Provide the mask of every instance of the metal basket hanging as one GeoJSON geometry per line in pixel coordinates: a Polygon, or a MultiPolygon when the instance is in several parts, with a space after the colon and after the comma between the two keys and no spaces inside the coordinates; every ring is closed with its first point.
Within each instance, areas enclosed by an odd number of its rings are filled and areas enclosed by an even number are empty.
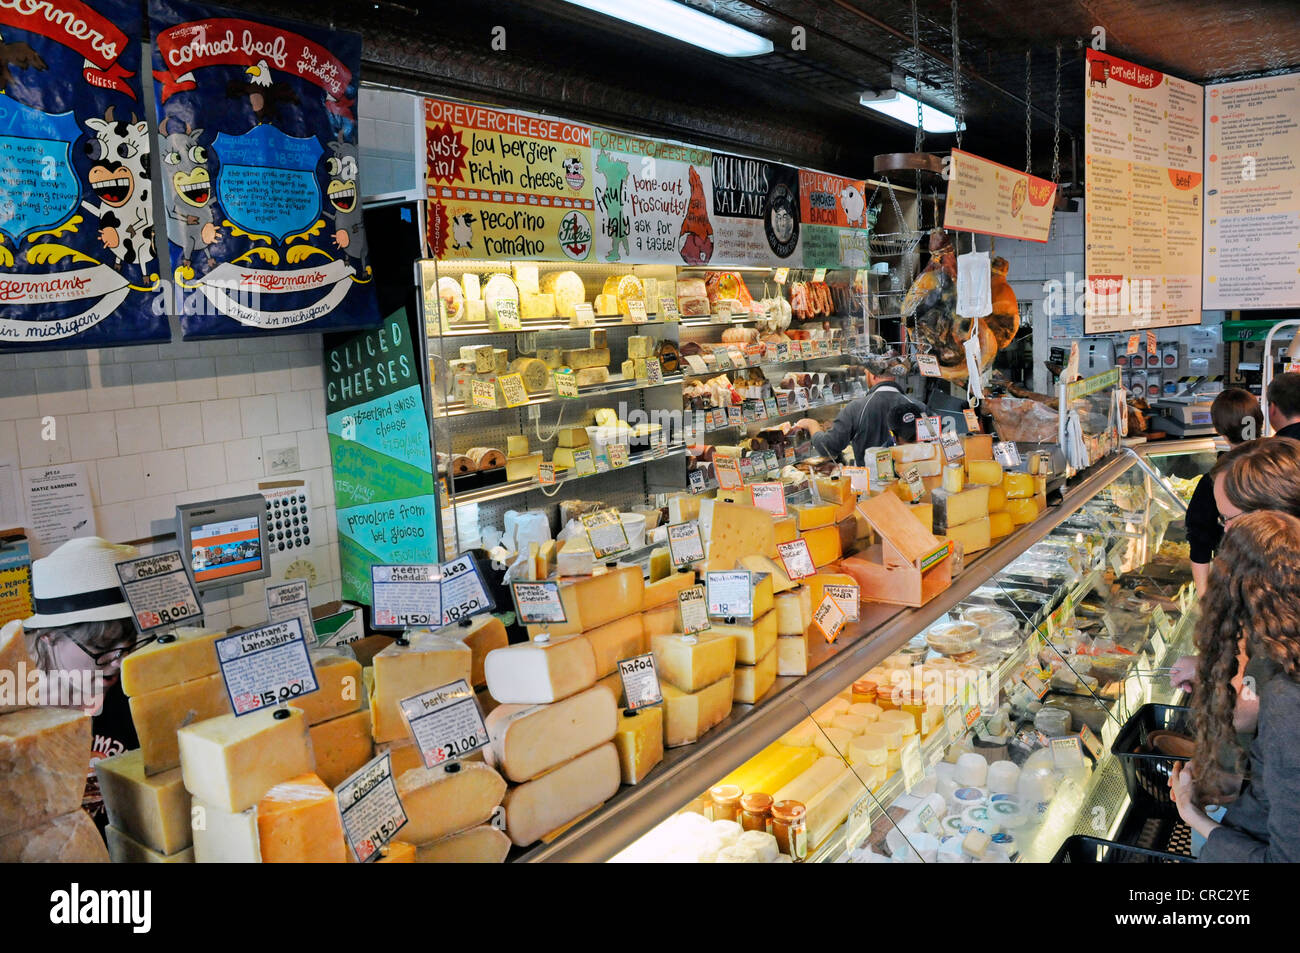
{"type": "MultiPolygon", "coordinates": [[[[874,227],[869,241],[873,257],[900,257],[904,276],[904,286],[910,286],[916,256],[916,249],[924,236],[924,231],[908,228],[892,232],[875,232],[874,227]]],[[[885,179],[884,183],[893,209],[896,222],[905,225],[905,220],[895,192],[885,179]]],[[[868,209],[875,207],[879,201],[879,194],[882,183],[877,183],[868,202],[868,209]]],[[[868,219],[874,222],[874,217],[868,219]]]]}

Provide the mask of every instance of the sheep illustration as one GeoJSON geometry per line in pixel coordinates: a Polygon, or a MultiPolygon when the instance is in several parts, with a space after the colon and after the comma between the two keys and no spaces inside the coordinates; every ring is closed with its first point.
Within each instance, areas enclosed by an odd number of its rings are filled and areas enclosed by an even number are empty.
{"type": "Polygon", "coordinates": [[[476,221],[472,213],[465,212],[452,218],[453,248],[473,250],[473,230],[472,225],[476,221]]]}

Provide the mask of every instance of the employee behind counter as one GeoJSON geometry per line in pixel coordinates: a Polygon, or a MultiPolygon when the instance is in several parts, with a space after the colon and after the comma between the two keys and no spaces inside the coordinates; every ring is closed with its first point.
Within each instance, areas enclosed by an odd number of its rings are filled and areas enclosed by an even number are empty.
{"type": "MultiPolygon", "coordinates": [[[[837,461],[845,447],[851,445],[855,462],[861,466],[866,460],[866,448],[888,446],[895,442],[912,442],[896,434],[895,427],[909,414],[924,415],[926,408],[903,393],[897,381],[898,377],[909,372],[906,359],[893,350],[884,354],[868,357],[866,361],[867,394],[850,402],[839,414],[829,429],[813,433],[812,442],[817,452],[837,461]]],[[[800,425],[809,425],[814,432],[818,426],[812,421],[800,421],[800,425]]],[[[911,434],[914,441],[915,426],[913,419],[911,434]]]]}

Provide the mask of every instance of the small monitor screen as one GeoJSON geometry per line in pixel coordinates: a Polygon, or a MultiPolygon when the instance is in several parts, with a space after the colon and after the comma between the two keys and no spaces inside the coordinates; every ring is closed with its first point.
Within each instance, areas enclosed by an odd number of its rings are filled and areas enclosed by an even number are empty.
{"type": "Polygon", "coordinates": [[[190,530],[190,552],[191,566],[196,583],[213,582],[224,577],[259,573],[262,568],[262,546],[259,530],[259,519],[255,516],[195,525],[190,530]]]}

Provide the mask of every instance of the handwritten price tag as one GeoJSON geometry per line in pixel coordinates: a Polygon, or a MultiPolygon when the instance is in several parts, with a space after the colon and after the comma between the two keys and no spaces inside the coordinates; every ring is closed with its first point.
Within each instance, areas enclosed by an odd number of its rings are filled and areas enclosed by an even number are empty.
{"type": "Polygon", "coordinates": [[[612,555],[627,551],[630,547],[619,513],[614,508],[586,515],[581,518],[587,533],[594,557],[598,562],[612,555]]]}
{"type": "Polygon", "coordinates": [[[679,591],[678,596],[679,616],[684,634],[691,635],[712,628],[709,620],[708,605],[704,586],[698,585],[679,591]]]}
{"type": "Polygon", "coordinates": [[[940,418],[936,415],[918,416],[916,420],[916,436],[919,441],[936,441],[940,439],[942,431],[940,418]]]}
{"type": "Polygon", "coordinates": [[[528,404],[529,398],[520,373],[511,373],[501,376],[498,380],[506,406],[511,408],[528,404]]]}
{"type": "Polygon", "coordinates": [[[767,511],[776,517],[784,517],[788,514],[783,484],[779,482],[763,482],[751,484],[750,488],[754,507],[767,511]]]}
{"type": "Polygon", "coordinates": [[[870,473],[871,471],[869,467],[842,467],[842,475],[847,475],[850,480],[851,489],[855,492],[862,492],[870,490],[870,473]]]}
{"type": "Polygon", "coordinates": [[[825,595],[833,599],[845,614],[847,619],[851,621],[858,621],[860,612],[860,587],[856,585],[825,585],[824,590],[825,595]]]}
{"type": "Polygon", "coordinates": [[[576,375],[570,370],[556,370],[553,375],[557,396],[572,399],[579,397],[579,391],[576,382],[576,375]]]}
{"type": "Polygon", "coordinates": [[[972,434],[976,434],[981,433],[981,427],[978,415],[973,409],[968,408],[963,410],[963,414],[965,418],[968,429],[972,434]]]}
{"type": "Polygon", "coordinates": [[[697,521],[693,520],[667,526],[667,540],[673,564],[679,569],[704,558],[704,551],[697,521]]]}
{"type": "Polygon", "coordinates": [[[442,624],[447,625],[493,609],[494,603],[486,588],[477,564],[472,555],[465,553],[450,561],[442,563],[440,567],[441,575],[442,624]]]}
{"type": "Polygon", "coordinates": [[[540,581],[532,582],[512,582],[511,586],[520,623],[543,625],[564,623],[568,620],[560,596],[558,582],[540,581]]]}
{"type": "Polygon", "coordinates": [[[743,480],[741,472],[739,459],[734,457],[715,457],[713,462],[718,484],[720,489],[737,489],[743,486],[743,480]]]}
{"type": "Polygon", "coordinates": [[[814,612],[813,621],[820,628],[828,642],[834,642],[843,627],[847,617],[836,601],[829,595],[825,595],[821,603],[814,612]]]}
{"type": "Polygon", "coordinates": [[[1016,444],[1011,441],[1002,441],[995,444],[994,449],[995,459],[1006,468],[1013,468],[1019,466],[1022,461],[1016,444]]]}
{"type": "Polygon", "coordinates": [[[631,323],[636,324],[641,324],[646,323],[647,319],[646,301],[638,299],[632,299],[628,301],[628,310],[631,323]]]}
{"type": "Polygon", "coordinates": [[[539,484],[543,486],[551,486],[555,484],[555,468],[553,463],[549,462],[544,462],[539,464],[538,479],[539,484]]]}
{"type": "Polygon", "coordinates": [[[623,685],[626,702],[625,708],[632,711],[661,703],[663,699],[653,653],[646,653],[632,658],[618,660],[618,670],[623,685]]]}
{"type": "Polygon", "coordinates": [[[908,487],[912,502],[916,502],[920,500],[924,493],[924,485],[917,466],[913,465],[907,468],[903,475],[903,478],[908,487]]]}
{"type": "Polygon", "coordinates": [[[816,569],[806,539],[799,538],[789,543],[777,544],[778,552],[787,574],[792,581],[816,574],[816,569]]]}
{"type": "Polygon", "coordinates": [[[234,714],[240,716],[274,706],[317,691],[319,687],[309,656],[301,624],[296,618],[250,629],[216,640],[215,644],[222,677],[226,687],[234,714]]]}
{"type": "Polygon", "coordinates": [[[201,604],[185,566],[184,560],[179,550],[118,562],[115,566],[123,593],[130,607],[140,634],[147,634],[160,629],[174,627],[202,617],[201,604]]]}
{"type": "Polygon", "coordinates": [[[675,298],[669,297],[660,297],[659,302],[659,309],[663,321],[668,322],[674,322],[679,321],[680,316],[675,298]]]}
{"type": "Polygon", "coordinates": [[[474,407],[492,409],[497,407],[496,392],[496,386],[493,381],[471,380],[471,401],[474,407]]]}
{"type": "Polygon", "coordinates": [[[351,775],[336,788],[336,797],[346,837],[358,861],[365,864],[382,856],[382,850],[407,823],[408,819],[401,803],[393,776],[390,753],[384,752],[351,775]]]}
{"type": "Polygon", "coordinates": [[[652,385],[663,384],[663,379],[662,368],[658,358],[645,358],[647,373],[647,384],[652,385]]]}
{"type": "Polygon", "coordinates": [[[940,377],[941,375],[937,359],[933,354],[917,354],[917,365],[922,375],[928,377],[940,377]]]}
{"type": "Polygon", "coordinates": [[[377,629],[401,629],[410,626],[439,626],[443,617],[441,597],[441,576],[437,565],[375,565],[371,566],[372,588],[372,626],[377,629]]]}
{"type": "Polygon", "coordinates": [[[747,571],[729,571],[725,572],[707,572],[705,579],[707,591],[708,615],[714,617],[750,617],[752,613],[752,601],[753,589],[751,573],[747,571]]]}
{"type": "Polygon", "coordinates": [[[949,433],[945,433],[941,435],[940,441],[946,460],[950,463],[960,460],[964,457],[964,449],[961,443],[955,434],[949,433]]]}
{"type": "Polygon", "coordinates": [[[590,327],[595,325],[595,319],[593,306],[589,303],[580,303],[575,306],[575,312],[570,324],[571,327],[590,327]]]}
{"type": "Polygon", "coordinates": [[[489,744],[489,737],[472,690],[465,679],[460,679],[446,685],[401,701],[400,706],[412,736],[427,768],[435,767],[450,759],[459,759],[489,744]]]}
{"type": "Polygon", "coordinates": [[[629,454],[628,445],[621,443],[611,443],[606,446],[606,452],[611,468],[615,469],[624,467],[628,464],[629,454]]]}

